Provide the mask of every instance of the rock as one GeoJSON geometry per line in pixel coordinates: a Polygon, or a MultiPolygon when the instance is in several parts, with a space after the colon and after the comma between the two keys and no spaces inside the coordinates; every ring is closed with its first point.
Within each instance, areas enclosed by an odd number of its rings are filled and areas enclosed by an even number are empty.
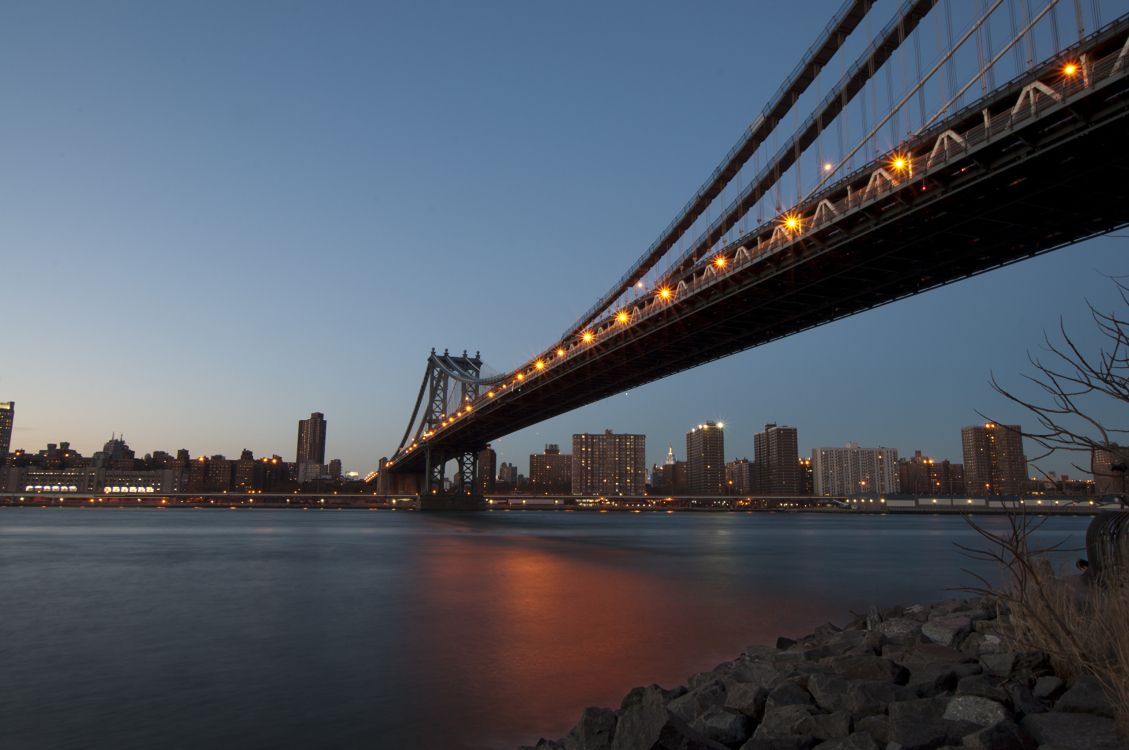
{"type": "Polygon", "coordinates": [[[905,686],[921,697],[930,697],[936,694],[953,690],[958,682],[959,678],[955,670],[956,666],[950,663],[940,663],[936,664],[925,664],[914,668],[905,686]]]}
{"type": "Polygon", "coordinates": [[[1032,691],[1035,697],[1044,700],[1053,699],[1063,689],[1064,685],[1063,681],[1057,677],[1053,676],[1046,676],[1038,678],[1032,691]]]}
{"type": "Polygon", "coordinates": [[[983,670],[989,674],[1005,678],[1010,676],[1015,665],[1016,655],[1010,652],[1000,652],[1002,653],[987,654],[981,655],[980,660],[983,670]]]}
{"type": "Polygon", "coordinates": [[[978,651],[979,655],[990,654],[996,654],[1004,652],[1005,647],[1001,638],[993,633],[984,633],[978,645],[978,651]]]}
{"type": "Polygon", "coordinates": [[[1017,725],[1010,721],[1004,721],[993,725],[985,727],[962,738],[962,747],[980,750],[1025,750],[1027,744],[1017,725]]]}
{"type": "Polygon", "coordinates": [[[797,644],[797,641],[786,637],[781,636],[777,638],[776,645],[776,650],[785,650],[797,644]]]}
{"type": "Polygon", "coordinates": [[[828,622],[815,628],[814,635],[817,639],[825,640],[835,634],[839,633],[843,630],[832,623],[828,622]]]}
{"type": "Polygon", "coordinates": [[[766,738],[796,736],[803,734],[801,730],[811,718],[812,707],[798,705],[789,705],[778,707],[768,707],[762,720],[754,733],[754,738],[766,738]]]}
{"type": "Polygon", "coordinates": [[[720,677],[725,681],[730,682],[749,683],[768,688],[777,683],[780,676],[780,671],[768,661],[752,661],[743,659],[736,662],[726,670],[725,674],[720,677]]]}
{"type": "Polygon", "coordinates": [[[1129,744],[1129,739],[1119,733],[1113,721],[1104,717],[1078,713],[1054,712],[1026,716],[1021,723],[1022,729],[1037,741],[1038,745],[1052,747],[1056,750],[1124,750],[1129,744]]]}
{"type": "Polygon", "coordinates": [[[810,677],[807,688],[819,707],[828,711],[842,710],[847,708],[847,696],[850,685],[846,679],[838,675],[831,674],[827,675],[814,675],[810,677]]]}
{"type": "Polygon", "coordinates": [[[1006,707],[999,702],[983,697],[968,695],[963,695],[950,698],[942,718],[954,721],[964,721],[984,727],[993,725],[1006,720],[1010,718],[1010,713],[1006,707]]]}
{"type": "Polygon", "coordinates": [[[638,687],[634,688],[627,693],[621,702],[620,709],[624,710],[640,702],[646,697],[650,698],[656,691],[664,703],[687,693],[686,687],[680,686],[670,690],[665,689],[658,685],[652,684],[653,685],[638,687]]]}
{"type": "Polygon", "coordinates": [[[866,617],[866,628],[869,630],[876,630],[882,621],[881,615],[875,605],[871,605],[868,609],[866,617]]]}
{"type": "Polygon", "coordinates": [[[808,722],[802,725],[802,733],[810,735],[821,740],[828,740],[846,737],[850,731],[850,715],[843,711],[826,714],[813,714],[808,722]]]}
{"type": "Polygon", "coordinates": [[[771,709],[777,707],[797,705],[808,706],[813,705],[813,698],[807,690],[794,682],[786,681],[771,690],[768,695],[766,703],[766,709],[771,709]]]}
{"type": "Polygon", "coordinates": [[[884,715],[872,715],[858,720],[854,722],[854,728],[858,731],[865,732],[871,736],[879,746],[885,747],[888,741],[889,730],[888,723],[888,717],[884,715]]]}
{"type": "Polygon", "coordinates": [[[1114,716],[1113,710],[1101,686],[1092,676],[1083,675],[1076,678],[1068,690],[1055,703],[1052,711],[1090,714],[1110,718],[1114,716]]]}
{"type": "Polygon", "coordinates": [[[977,729],[977,725],[962,721],[944,719],[941,715],[945,704],[944,699],[924,699],[891,703],[888,708],[889,712],[889,742],[898,744],[905,750],[931,750],[947,743],[952,744],[958,743],[963,736],[977,729]]]}
{"type": "Polygon", "coordinates": [[[759,722],[764,714],[768,693],[767,689],[759,685],[747,683],[733,683],[729,687],[723,707],[737,711],[749,717],[755,722],[759,722]]]}
{"type": "Polygon", "coordinates": [[[688,722],[692,722],[694,718],[703,714],[708,708],[716,706],[720,707],[725,704],[727,696],[726,686],[716,679],[667,702],[666,708],[680,718],[688,722]]]}
{"type": "Polygon", "coordinates": [[[911,619],[896,617],[880,622],[875,630],[880,633],[889,641],[896,644],[907,644],[919,642],[921,634],[921,623],[911,619]]]}
{"type": "Polygon", "coordinates": [[[760,738],[755,737],[741,746],[740,750],[810,750],[819,741],[812,737],[790,736],[791,737],[768,738],[764,737],[760,738]]]}
{"type": "Polygon", "coordinates": [[[941,618],[931,619],[921,626],[921,633],[934,642],[949,646],[954,645],[960,637],[969,632],[971,628],[971,621],[968,617],[960,616],[950,616],[941,618]]]}
{"type": "Polygon", "coordinates": [[[956,689],[956,695],[969,695],[987,698],[1002,703],[1007,703],[1010,699],[1008,692],[996,682],[990,678],[983,675],[971,675],[961,678],[958,682],[956,689]]]}
{"type": "Polygon", "coordinates": [[[828,740],[821,743],[815,746],[815,750],[878,750],[878,745],[874,739],[868,734],[864,732],[857,732],[846,737],[828,740]]]}
{"type": "Polygon", "coordinates": [[[912,700],[916,695],[906,688],[885,682],[861,682],[851,684],[847,691],[846,702],[846,709],[855,720],[875,714],[883,714],[887,712],[887,706],[892,703],[912,700]]]}
{"type": "Polygon", "coordinates": [[[580,719],[570,732],[559,742],[565,750],[610,750],[617,720],[616,713],[606,708],[588,707],[582,713],[580,719]]]}
{"type": "Polygon", "coordinates": [[[753,722],[748,716],[716,706],[711,706],[703,714],[692,721],[690,725],[693,729],[709,739],[728,746],[733,746],[745,742],[752,733],[753,722]]]}
{"type": "Polygon", "coordinates": [[[888,659],[872,655],[858,654],[831,658],[824,662],[832,668],[835,673],[849,680],[888,681],[904,684],[909,674],[907,670],[888,659]]]}
{"type": "Polygon", "coordinates": [[[722,750],[725,746],[708,739],[692,729],[686,722],[667,710],[665,703],[669,692],[653,685],[645,688],[635,688],[624,700],[624,708],[618,719],[611,748],[615,750],[722,750]]]}
{"type": "Polygon", "coordinates": [[[1016,681],[1010,681],[1003,686],[1008,693],[1013,711],[1020,717],[1025,715],[1046,712],[1047,706],[1036,698],[1026,684],[1016,681]]]}

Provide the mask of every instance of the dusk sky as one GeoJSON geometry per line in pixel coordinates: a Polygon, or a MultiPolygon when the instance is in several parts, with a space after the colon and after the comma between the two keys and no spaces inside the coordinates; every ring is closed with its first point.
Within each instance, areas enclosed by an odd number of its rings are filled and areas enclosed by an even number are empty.
{"type": "MultiPolygon", "coordinates": [[[[407,421],[430,348],[479,351],[493,371],[507,371],[548,347],[645,250],[748,126],[841,2],[760,2],[569,4],[531,3],[35,2],[0,4],[0,268],[7,319],[0,340],[0,400],[18,404],[12,447],[34,451],[65,439],[86,455],[120,432],[139,455],[158,450],[237,456],[242,448],[294,460],[297,421],[318,410],[328,419],[327,455],[363,473],[396,448],[407,421]]],[[[498,457],[528,471],[528,454],[579,432],[609,430],[646,433],[649,463],[661,463],[669,442],[683,458],[686,430],[708,419],[727,423],[726,458],[752,457],[753,434],[770,420],[798,427],[801,453],[850,441],[961,461],[960,427],[982,421],[976,410],[1025,425],[1032,421],[991,391],[989,373],[1020,389],[1027,354],[1062,317],[1083,344],[1096,346],[1085,300],[1107,310],[1121,303],[1106,275],[1129,274],[1129,232],[1120,232],[862,314],[651,384],[497,440],[498,457]]],[[[1077,475],[1064,457],[1040,465],[1077,475]]]]}

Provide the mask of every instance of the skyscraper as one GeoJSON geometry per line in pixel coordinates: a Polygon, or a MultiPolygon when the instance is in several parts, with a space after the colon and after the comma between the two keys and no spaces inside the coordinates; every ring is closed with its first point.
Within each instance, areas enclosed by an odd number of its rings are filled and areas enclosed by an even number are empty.
{"type": "Polygon", "coordinates": [[[966,491],[973,495],[1018,495],[1022,483],[1026,478],[1027,463],[1022,444],[1022,428],[1018,425],[1002,425],[992,422],[962,428],[962,440],[966,491]]]}
{"type": "Polygon", "coordinates": [[[606,429],[604,434],[574,434],[572,440],[572,463],[571,474],[572,494],[608,496],[619,495],[643,495],[646,481],[645,436],[640,434],[616,434],[606,429]]]}
{"type": "Polygon", "coordinates": [[[10,449],[14,420],[15,406],[14,401],[10,402],[0,402],[0,466],[6,463],[10,449]]]}
{"type": "Polygon", "coordinates": [[[296,457],[296,463],[300,465],[304,463],[315,463],[320,465],[325,463],[326,421],[322,413],[314,412],[309,419],[299,421],[296,457]]]}
{"type": "Polygon", "coordinates": [[[706,422],[690,430],[686,436],[689,489],[690,495],[703,495],[708,496],[725,494],[724,427],[723,423],[706,422]]]}
{"type": "Polygon", "coordinates": [[[755,493],[767,495],[799,496],[802,489],[798,448],[798,433],[797,428],[770,423],[765,425],[764,431],[754,435],[754,442],[756,482],[755,493]]]}
{"type": "Polygon", "coordinates": [[[897,464],[897,451],[889,448],[862,448],[852,442],[843,448],[818,448],[813,450],[811,460],[815,494],[821,496],[875,496],[899,492],[899,478],[897,464]]]}

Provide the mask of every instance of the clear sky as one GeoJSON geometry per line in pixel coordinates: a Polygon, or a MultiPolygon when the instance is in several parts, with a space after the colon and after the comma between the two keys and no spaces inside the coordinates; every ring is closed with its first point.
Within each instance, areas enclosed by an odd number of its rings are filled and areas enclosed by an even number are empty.
{"type": "MultiPolygon", "coordinates": [[[[63,439],[89,455],[116,431],[140,454],[159,449],[237,455],[242,448],[294,458],[297,421],[316,409],[328,418],[328,454],[363,472],[400,441],[430,347],[479,350],[492,369],[506,371],[548,346],[644,250],[706,177],[813,41],[840,2],[739,2],[684,3],[58,2],[10,0],[0,5],[0,270],[6,321],[0,340],[0,399],[18,402],[13,446],[34,450],[63,439]]],[[[1129,274],[1129,239],[1108,236],[728,358],[581,409],[495,442],[500,456],[527,471],[527,455],[549,441],[568,445],[572,432],[610,430],[646,433],[649,462],[661,462],[669,442],[683,457],[685,431],[705,419],[727,422],[727,458],[752,456],[752,435],[769,420],[798,426],[801,451],[853,441],[960,460],[960,426],[980,421],[977,410],[1024,423],[987,385],[991,370],[1017,387],[1026,354],[1062,316],[1089,342],[1084,299],[1108,308],[1115,302],[1107,274],[1129,274]]],[[[1046,466],[1071,472],[1065,459],[1046,466]]]]}

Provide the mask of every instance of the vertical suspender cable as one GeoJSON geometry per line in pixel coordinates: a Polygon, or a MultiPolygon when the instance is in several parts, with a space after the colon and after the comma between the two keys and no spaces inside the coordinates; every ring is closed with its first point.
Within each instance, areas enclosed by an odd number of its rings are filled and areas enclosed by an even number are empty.
{"type": "MultiPolygon", "coordinates": [[[[990,55],[993,49],[991,30],[991,21],[990,19],[984,24],[986,48],[987,54],[990,55]]],[[[994,67],[990,62],[987,66],[986,75],[988,90],[995,90],[994,67]]],[[[983,0],[983,6],[986,12],[988,0],[983,0]]]]}
{"type": "MultiPolygon", "coordinates": [[[[1036,57],[1036,41],[1033,33],[1029,31],[1024,34],[1027,50],[1026,69],[1030,69],[1034,64],[1036,57]]],[[[1026,28],[1030,28],[1031,11],[1029,0],[1022,0],[1023,16],[1023,21],[1026,28]]]]}
{"type": "Polygon", "coordinates": [[[1057,11],[1057,5],[1051,7],[1050,17],[1052,48],[1053,51],[1057,51],[1061,49],[1058,24],[1057,11]]]}
{"type": "MultiPolygon", "coordinates": [[[[1009,14],[1011,33],[1013,39],[1018,35],[1018,26],[1016,18],[1015,4],[1016,0],[1009,0],[1009,14]]],[[[1015,67],[1014,76],[1020,76],[1024,70],[1023,59],[1023,55],[1021,45],[1014,46],[1015,67]]]]}

